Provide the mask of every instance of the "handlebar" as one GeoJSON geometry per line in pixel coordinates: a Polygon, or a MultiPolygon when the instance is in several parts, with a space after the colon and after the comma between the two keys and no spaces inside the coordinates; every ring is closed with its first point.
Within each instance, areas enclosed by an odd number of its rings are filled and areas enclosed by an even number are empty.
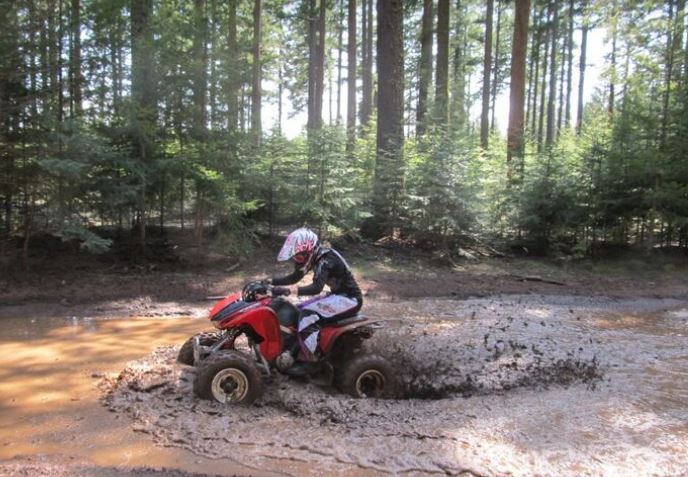
{"type": "Polygon", "coordinates": [[[243,287],[242,292],[242,298],[246,301],[255,301],[259,295],[286,296],[290,294],[289,288],[270,285],[266,283],[258,281],[250,282],[243,287]]]}

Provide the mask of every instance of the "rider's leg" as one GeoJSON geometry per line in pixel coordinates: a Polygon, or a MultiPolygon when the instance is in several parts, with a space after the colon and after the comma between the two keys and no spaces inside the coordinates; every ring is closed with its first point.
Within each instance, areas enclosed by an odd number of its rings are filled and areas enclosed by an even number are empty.
{"type": "Polygon", "coordinates": [[[319,323],[322,318],[320,315],[313,311],[309,310],[305,310],[299,320],[298,329],[298,339],[301,345],[301,349],[308,360],[315,360],[317,357],[317,352],[319,339],[320,329],[319,323]]]}

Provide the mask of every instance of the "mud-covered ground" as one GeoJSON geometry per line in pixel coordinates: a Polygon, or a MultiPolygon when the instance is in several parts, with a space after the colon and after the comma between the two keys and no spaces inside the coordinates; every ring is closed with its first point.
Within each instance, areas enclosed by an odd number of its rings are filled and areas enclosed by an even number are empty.
{"type": "Polygon", "coordinates": [[[327,388],[278,376],[269,379],[264,396],[251,407],[230,407],[197,399],[191,389],[194,369],[174,363],[178,346],[164,346],[126,366],[122,372],[103,382],[105,406],[130,418],[135,431],[149,435],[158,445],[182,447],[204,457],[229,457],[254,468],[294,475],[329,475],[359,469],[361,473],[477,475],[659,475],[664,476],[685,475],[688,464],[688,356],[685,349],[688,326],[688,301],[676,299],[620,299],[532,295],[516,295],[459,301],[430,299],[369,303],[367,313],[387,320],[385,326],[369,343],[369,348],[395,362],[405,400],[355,400],[327,388]]]}
{"type": "Polygon", "coordinates": [[[365,295],[365,312],[386,320],[386,325],[368,345],[396,362],[405,399],[393,401],[353,401],[327,388],[277,377],[268,382],[266,395],[252,407],[229,408],[196,399],[190,389],[194,370],[173,363],[178,346],[191,334],[208,328],[204,318],[211,303],[206,297],[236,290],[249,280],[290,271],[276,267],[273,258],[279,244],[273,242],[239,264],[236,257],[198,255],[185,251],[176,260],[136,263],[125,259],[95,258],[79,253],[36,253],[25,267],[7,267],[0,261],[0,475],[85,476],[306,475],[454,474],[468,471],[478,475],[686,475],[688,421],[686,361],[688,278],[686,256],[642,254],[595,261],[545,260],[518,258],[466,260],[450,264],[427,253],[356,244],[339,247],[352,265],[365,295]]]}

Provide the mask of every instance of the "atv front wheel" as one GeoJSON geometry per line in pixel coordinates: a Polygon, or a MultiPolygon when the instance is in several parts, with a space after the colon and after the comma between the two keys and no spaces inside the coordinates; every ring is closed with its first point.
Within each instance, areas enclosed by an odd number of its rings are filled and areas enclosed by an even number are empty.
{"type": "Polygon", "coordinates": [[[353,357],[342,365],[338,373],[337,385],[340,390],[357,398],[395,398],[397,391],[397,380],[392,366],[386,359],[378,355],[370,354],[361,354],[353,357]]]}
{"type": "Polygon", "coordinates": [[[194,366],[195,362],[194,355],[194,338],[199,337],[199,344],[205,346],[211,346],[217,342],[220,338],[220,334],[216,332],[203,332],[195,335],[188,339],[182,346],[178,354],[177,361],[182,364],[194,366]]]}
{"type": "Polygon", "coordinates": [[[218,351],[197,364],[197,370],[193,385],[194,391],[198,397],[228,404],[249,404],[262,394],[262,383],[260,371],[249,357],[235,351],[218,351]]]}

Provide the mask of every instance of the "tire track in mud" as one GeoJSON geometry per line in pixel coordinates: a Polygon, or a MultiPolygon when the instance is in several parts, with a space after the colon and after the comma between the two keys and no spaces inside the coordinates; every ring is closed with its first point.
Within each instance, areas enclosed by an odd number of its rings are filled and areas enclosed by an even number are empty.
{"type": "Polygon", "coordinates": [[[242,464],[293,475],[344,472],[353,466],[370,472],[462,475],[556,475],[605,474],[605,469],[639,470],[685,468],[688,431],[677,430],[663,440],[663,452],[653,448],[660,434],[688,417],[685,408],[674,409],[634,428],[612,423],[644,416],[627,396],[648,392],[634,376],[640,370],[674,356],[673,347],[658,350],[659,342],[647,338],[658,330],[605,329],[604,320],[614,323],[631,312],[653,312],[680,303],[664,300],[645,302],[530,296],[458,301],[423,300],[415,302],[375,303],[367,306],[365,313],[390,319],[366,346],[394,361],[406,400],[355,400],[312,384],[294,381],[280,375],[269,378],[265,395],[250,407],[229,407],[197,399],[192,393],[193,369],[175,364],[178,347],[159,348],[151,355],[128,365],[117,378],[104,383],[106,406],[133,418],[135,431],[149,433],[159,444],[183,447],[207,457],[236,457],[242,464]],[[645,345],[639,345],[637,333],[644,333],[645,345]]]}

